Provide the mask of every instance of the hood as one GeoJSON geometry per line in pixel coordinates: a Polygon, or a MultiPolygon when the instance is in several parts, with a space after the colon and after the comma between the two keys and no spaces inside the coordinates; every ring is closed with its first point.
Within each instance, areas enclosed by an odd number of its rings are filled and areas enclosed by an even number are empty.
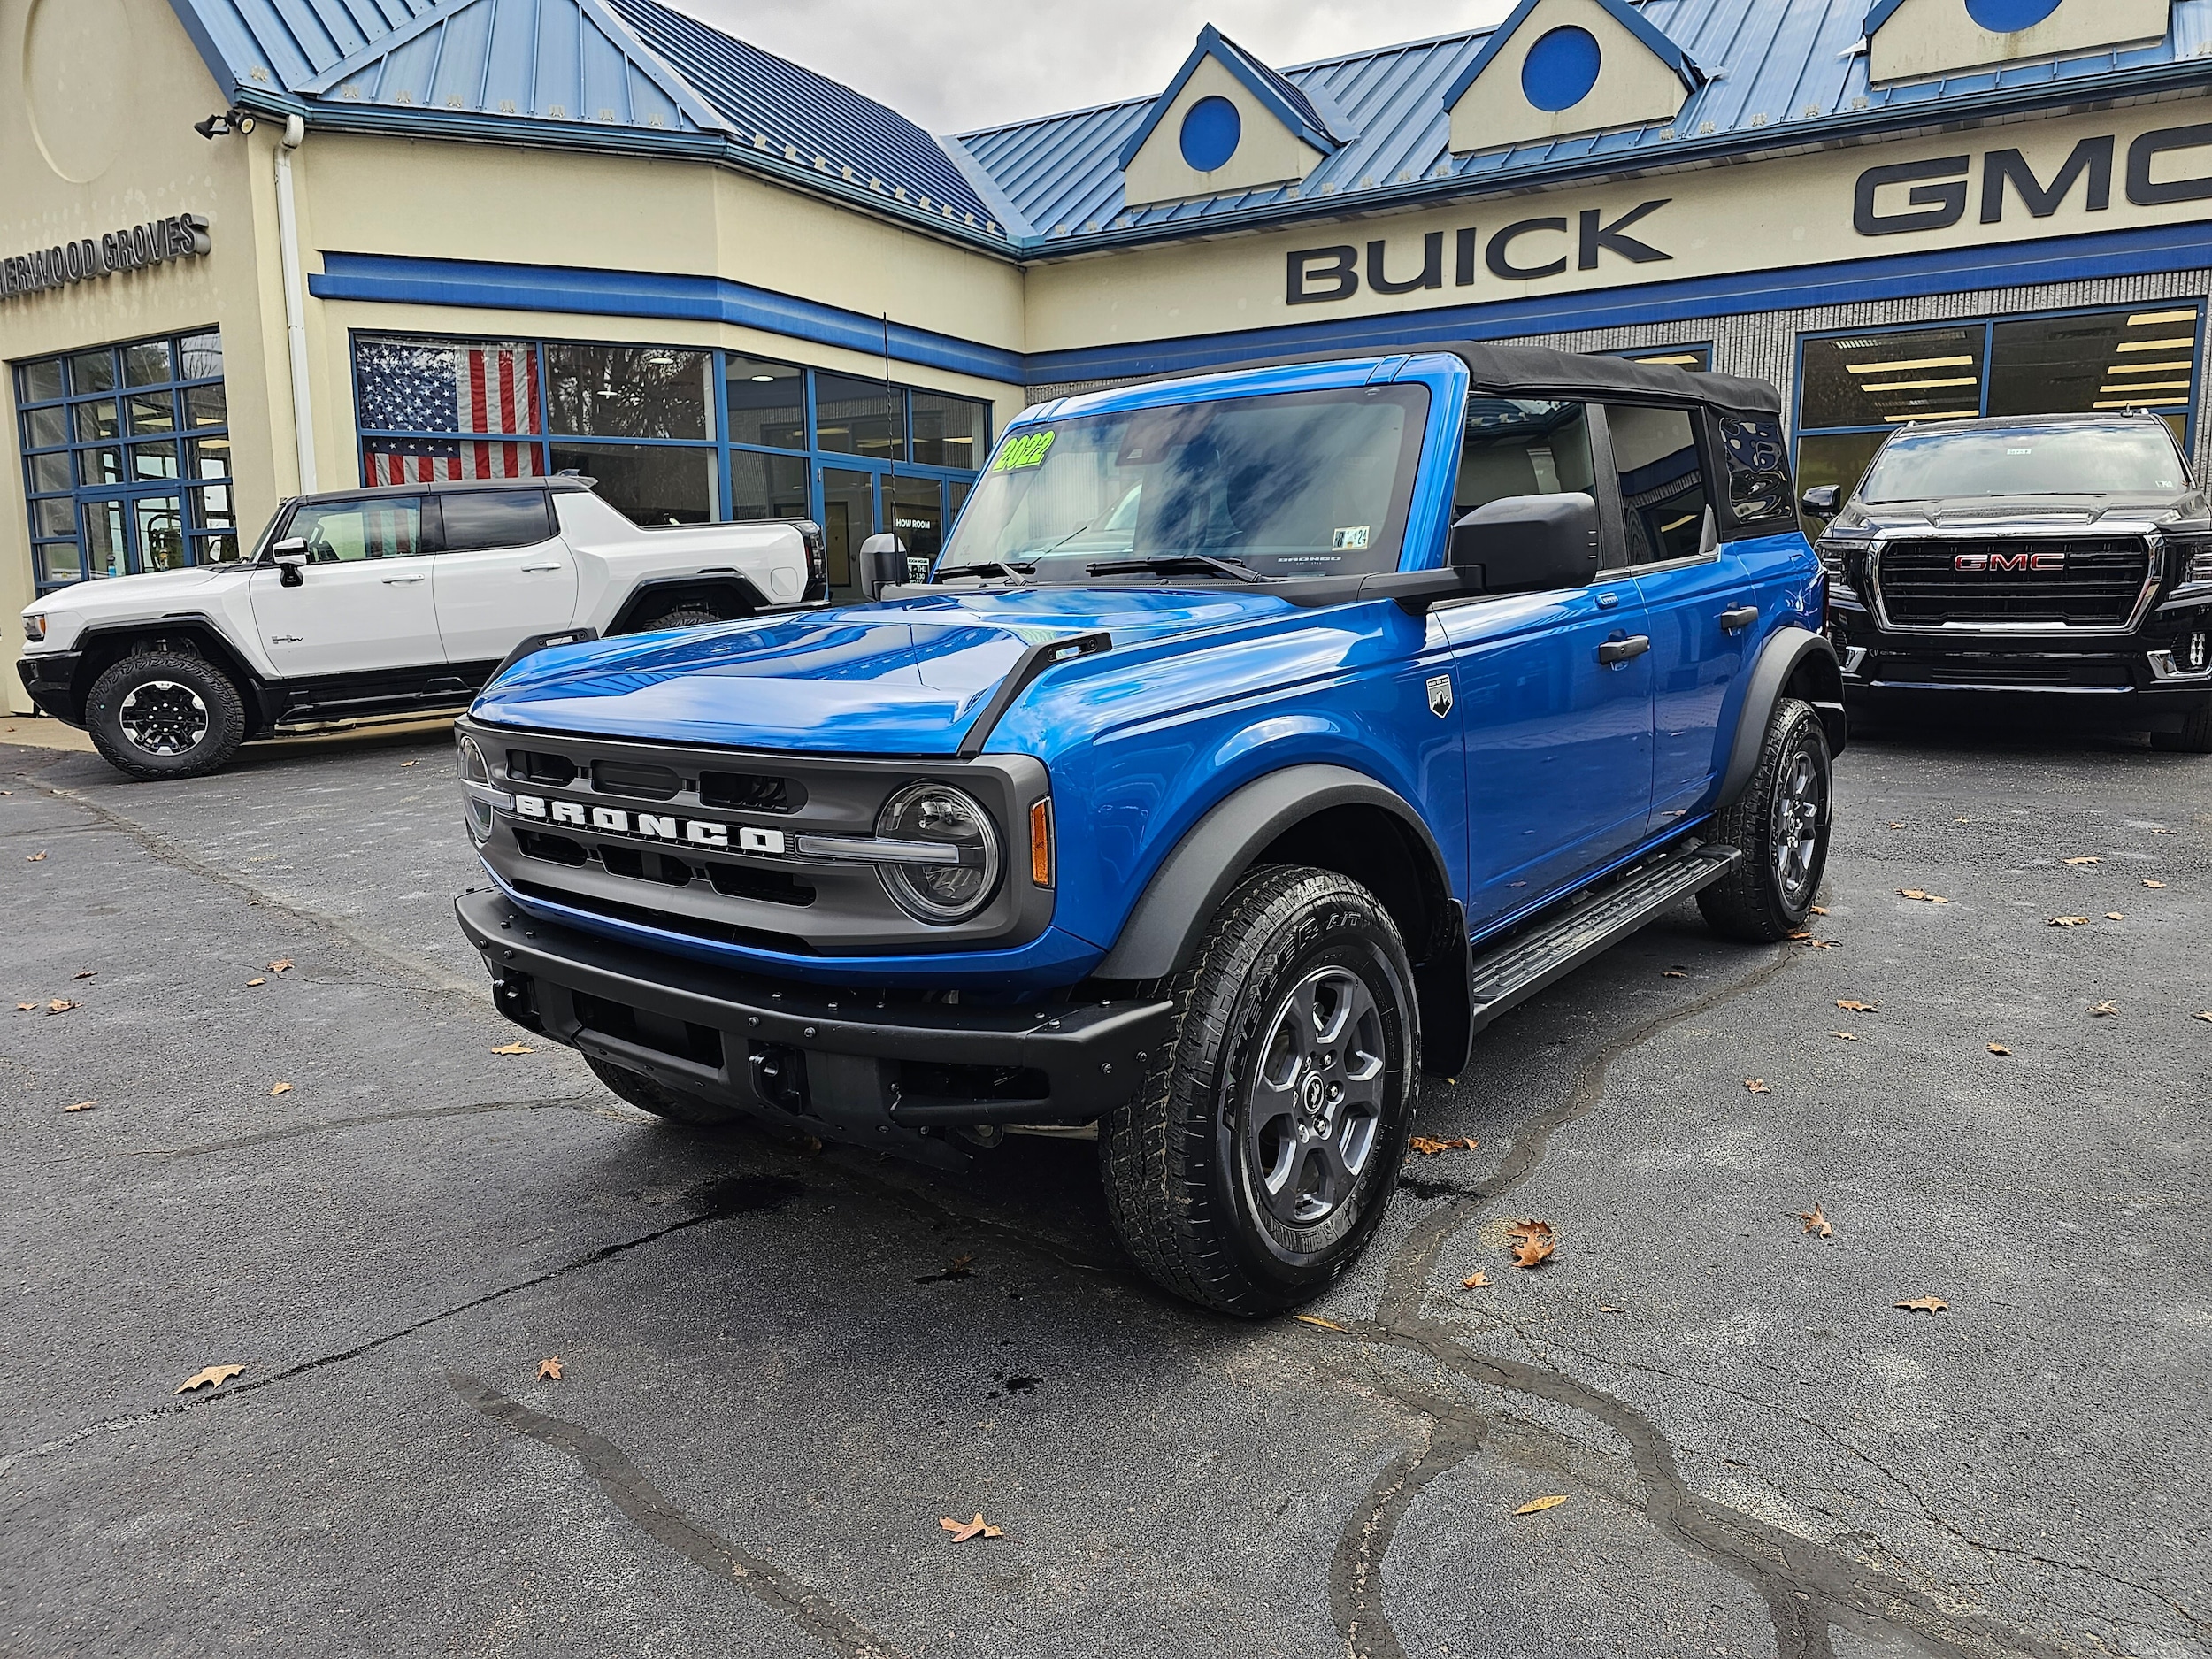
{"type": "Polygon", "coordinates": [[[47,595],[24,607],[25,611],[53,616],[65,614],[90,618],[118,613],[146,614],[151,607],[165,604],[172,596],[180,596],[241,577],[250,567],[239,563],[86,580],[47,595]]]}
{"type": "Polygon", "coordinates": [[[2201,492],[2185,490],[2152,493],[1951,498],[1872,503],[1853,500],[1831,526],[1841,534],[1932,530],[1970,533],[1979,526],[2060,532],[2108,521],[2133,523],[2203,518],[2207,503],[2201,492]]]}
{"type": "Polygon", "coordinates": [[[1282,614],[1291,607],[1262,590],[1064,588],[949,594],[757,618],[675,634],[640,635],[541,652],[499,678],[475,702],[475,716],[497,725],[657,741],[821,753],[952,755],[991,695],[1031,645],[1105,631],[1118,647],[1282,614]]]}

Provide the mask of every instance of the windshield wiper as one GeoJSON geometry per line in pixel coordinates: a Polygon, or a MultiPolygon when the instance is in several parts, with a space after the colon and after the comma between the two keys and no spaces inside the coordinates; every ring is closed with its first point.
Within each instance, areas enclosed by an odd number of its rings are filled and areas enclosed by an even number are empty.
{"type": "Polygon", "coordinates": [[[1263,583],[1274,580],[1237,562],[1200,553],[1181,553],[1091,562],[1086,567],[1087,573],[1093,576],[1129,573],[1193,574],[1206,573],[1223,575],[1245,583],[1263,583]]]}
{"type": "Polygon", "coordinates": [[[1033,569],[1033,564],[985,560],[941,569],[932,577],[932,583],[941,583],[956,577],[982,576],[994,573],[1002,575],[1012,586],[1028,586],[1028,576],[1033,569]]]}

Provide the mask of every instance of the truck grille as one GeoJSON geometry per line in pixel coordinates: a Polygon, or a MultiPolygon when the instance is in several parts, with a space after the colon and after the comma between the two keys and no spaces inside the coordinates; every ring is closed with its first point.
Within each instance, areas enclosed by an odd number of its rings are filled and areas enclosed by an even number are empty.
{"type": "Polygon", "coordinates": [[[1901,626],[2000,622],[2120,627],[2131,619],[2149,572],[2150,551],[2143,537],[1899,540],[1886,543],[1880,551],[1877,588],[1888,619],[1901,626]],[[2055,568],[2017,568],[2013,565],[2025,555],[2051,562],[2055,568]],[[1960,568],[1962,562],[1979,561],[1979,568],[1960,568]]]}

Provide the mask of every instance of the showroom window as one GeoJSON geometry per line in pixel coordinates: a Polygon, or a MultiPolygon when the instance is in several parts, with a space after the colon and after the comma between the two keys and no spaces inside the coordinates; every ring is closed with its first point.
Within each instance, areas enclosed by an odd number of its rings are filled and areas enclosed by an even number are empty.
{"type": "Polygon", "coordinates": [[[2201,304],[2189,303],[1982,320],[1930,327],[1801,338],[1800,344],[1797,488],[1832,484],[1852,490],[1886,434],[1909,422],[1938,423],[1984,416],[2101,412],[2143,408],[2164,417],[2185,454],[2191,452],[2203,334],[2201,304]]]}
{"type": "Polygon", "coordinates": [[[239,552],[219,331],[211,330],[90,349],[17,364],[14,373],[35,585],[41,594],[78,580],[235,560],[239,552]]]}
{"type": "Polygon", "coordinates": [[[600,493],[642,524],[813,517],[828,532],[832,592],[852,592],[859,541],[895,526],[917,557],[934,556],[991,446],[989,405],[979,401],[879,380],[859,379],[733,351],[647,345],[547,342],[488,342],[357,335],[353,346],[364,479],[377,484],[579,472],[597,480],[600,493]]]}

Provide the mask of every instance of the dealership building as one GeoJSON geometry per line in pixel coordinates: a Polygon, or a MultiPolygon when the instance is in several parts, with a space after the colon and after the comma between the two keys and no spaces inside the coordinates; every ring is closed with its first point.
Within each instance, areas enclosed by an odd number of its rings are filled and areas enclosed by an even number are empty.
{"type": "Polygon", "coordinates": [[[1497,27],[1277,66],[1208,27],[1165,87],[1126,101],[949,136],[656,0],[0,0],[0,343],[10,451],[0,466],[0,600],[12,609],[71,582],[238,557],[280,497],[303,490],[579,470],[645,522],[810,516],[830,531],[833,583],[849,585],[858,541],[881,528],[933,549],[1006,420],[1025,404],[1096,385],[1300,352],[1402,353],[1448,339],[1521,340],[1709,366],[1781,386],[1801,482],[1851,481],[1888,431],[1983,413],[2152,408],[2203,464],[2203,313],[2212,288],[2212,0],[1525,0],[1497,27]]]}

